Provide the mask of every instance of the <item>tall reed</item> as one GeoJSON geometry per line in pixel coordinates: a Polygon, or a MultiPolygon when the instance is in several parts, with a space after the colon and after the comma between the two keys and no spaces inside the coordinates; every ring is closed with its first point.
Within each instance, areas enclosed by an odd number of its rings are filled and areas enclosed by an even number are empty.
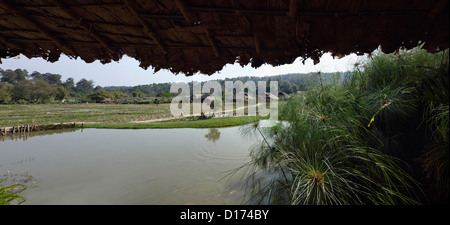
{"type": "MultiPolygon", "coordinates": [[[[246,126],[241,132],[246,135],[256,135],[262,137],[262,142],[251,149],[252,161],[240,169],[245,169],[247,174],[242,180],[249,189],[249,202],[268,204],[419,204],[429,201],[423,192],[420,178],[424,168],[413,163],[423,156],[427,171],[448,171],[448,160],[435,165],[437,155],[427,150],[427,143],[418,140],[427,138],[427,128],[423,124],[434,124],[441,137],[448,137],[448,100],[438,104],[441,110],[424,110],[431,107],[435,101],[423,98],[424,86],[437,78],[433,75],[427,81],[419,82],[427,76],[422,74],[433,68],[437,70],[446,66],[448,79],[448,50],[434,54],[427,53],[419,47],[408,51],[402,50],[399,55],[378,53],[357,67],[352,75],[347,77],[335,77],[332,83],[325,84],[320,82],[308,90],[306,94],[290,98],[279,114],[286,121],[269,129],[263,128],[255,124],[246,126]],[[440,113],[441,117],[430,114],[447,110],[447,115],[440,113]],[[447,119],[447,128],[444,124],[447,119]]],[[[448,90],[448,82],[443,88],[448,90]]],[[[440,89],[427,88],[436,91],[440,89]]]]}

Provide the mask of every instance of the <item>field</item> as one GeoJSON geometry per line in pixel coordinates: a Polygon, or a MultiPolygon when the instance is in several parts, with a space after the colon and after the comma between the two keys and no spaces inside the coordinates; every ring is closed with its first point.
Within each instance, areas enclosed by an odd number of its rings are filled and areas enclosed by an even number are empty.
{"type": "Polygon", "coordinates": [[[81,123],[123,123],[137,121],[144,121],[171,117],[170,108],[170,104],[150,104],[146,105],[124,104],[120,105],[114,104],[92,104],[39,104],[17,105],[0,105],[0,127],[7,126],[13,126],[27,124],[37,124],[66,123],[70,122],[81,123]]]}
{"type": "Polygon", "coordinates": [[[214,118],[203,120],[194,120],[191,118],[177,119],[171,118],[170,108],[170,104],[146,104],[142,105],[136,104],[90,104],[39,104],[17,105],[0,105],[0,127],[14,126],[28,124],[33,124],[38,125],[60,123],[76,123],[86,128],[131,128],[135,129],[140,128],[201,128],[220,127],[235,126],[251,122],[260,118],[250,117],[234,117],[214,118]]]}

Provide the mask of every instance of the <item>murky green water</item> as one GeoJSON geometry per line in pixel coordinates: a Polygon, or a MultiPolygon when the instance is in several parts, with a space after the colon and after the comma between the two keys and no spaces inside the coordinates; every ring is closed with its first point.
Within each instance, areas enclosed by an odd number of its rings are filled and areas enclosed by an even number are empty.
{"type": "Polygon", "coordinates": [[[31,136],[23,137],[7,137],[0,141],[0,175],[9,176],[8,179],[27,180],[27,186],[37,186],[21,193],[28,200],[23,204],[242,204],[243,191],[234,180],[221,179],[229,172],[249,161],[249,148],[254,142],[241,137],[238,127],[214,129],[142,129],[138,130],[100,129],[68,130],[56,133],[35,133],[31,136]]]}

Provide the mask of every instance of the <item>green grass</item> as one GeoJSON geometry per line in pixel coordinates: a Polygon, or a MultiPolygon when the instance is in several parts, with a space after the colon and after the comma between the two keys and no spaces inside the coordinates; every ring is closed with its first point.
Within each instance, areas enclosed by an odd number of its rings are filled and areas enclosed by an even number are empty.
{"type": "Polygon", "coordinates": [[[9,126],[14,126],[28,124],[32,124],[39,125],[57,123],[116,123],[124,123],[136,121],[142,121],[165,118],[171,117],[170,108],[170,104],[150,104],[146,105],[118,104],[30,104],[26,105],[0,105],[0,127],[9,126]]]}
{"type": "Polygon", "coordinates": [[[170,104],[151,104],[147,105],[115,104],[30,104],[28,105],[0,105],[0,127],[13,126],[28,124],[43,125],[57,123],[77,123],[77,127],[92,128],[136,129],[157,128],[211,128],[237,126],[253,122],[262,118],[260,117],[249,117],[245,116],[239,117],[233,117],[213,118],[202,120],[197,120],[194,118],[185,118],[171,119],[170,104]],[[168,119],[165,121],[151,121],[151,120],[168,119]]]}
{"type": "MultiPolygon", "coordinates": [[[[20,194],[24,191],[29,187],[23,184],[29,181],[29,179],[23,180],[21,180],[19,184],[14,178],[12,183],[8,178],[10,176],[15,176],[18,174],[14,174],[8,170],[8,174],[4,175],[0,177],[0,205],[21,204],[27,200],[20,194]]],[[[32,176],[27,177],[28,178],[32,176]]]]}
{"type": "Polygon", "coordinates": [[[161,128],[213,128],[226,127],[237,126],[254,122],[259,120],[264,117],[251,117],[243,116],[241,117],[233,117],[213,118],[198,120],[175,119],[171,120],[156,122],[132,123],[106,123],[84,124],[83,127],[86,128],[97,128],[120,129],[138,129],[161,128]]]}
{"type": "Polygon", "coordinates": [[[152,120],[171,119],[170,104],[148,104],[144,105],[132,104],[90,104],[32,104],[22,105],[18,104],[4,105],[0,105],[0,127],[14,126],[27,124],[42,125],[58,123],[75,123],[79,124],[83,123],[85,127],[120,128],[154,128],[199,127],[220,127],[235,126],[247,123],[248,117],[239,118],[235,117],[223,118],[215,118],[211,120],[199,121],[193,120],[189,121],[185,119],[173,119],[169,121],[161,122],[149,122],[152,120]]]}
{"type": "Polygon", "coordinates": [[[18,204],[24,203],[25,199],[20,195],[18,194],[27,189],[25,185],[13,184],[15,185],[1,185],[0,188],[0,205],[10,205],[12,201],[13,202],[18,202],[18,204]]]}
{"type": "Polygon", "coordinates": [[[259,127],[258,124],[245,126],[242,130],[244,135],[260,136],[262,141],[250,149],[252,160],[247,164],[230,173],[231,176],[240,169],[245,172],[240,181],[249,189],[247,198],[251,204],[292,204],[319,205],[326,204],[347,205],[366,204],[383,205],[441,203],[448,202],[448,123],[449,119],[448,108],[448,50],[432,54],[427,52],[419,47],[409,51],[402,50],[398,55],[390,54],[375,54],[363,64],[357,67],[352,76],[334,80],[329,84],[320,83],[310,88],[305,94],[292,98],[280,108],[280,116],[285,122],[269,129],[259,127]]]}
{"type": "Polygon", "coordinates": [[[234,117],[212,118],[204,120],[196,120],[192,118],[185,118],[173,119],[170,110],[170,104],[153,104],[143,105],[121,104],[92,104],[39,104],[17,105],[0,105],[0,127],[14,126],[27,124],[42,125],[58,123],[76,123],[78,127],[91,128],[139,129],[152,128],[203,128],[224,127],[237,126],[253,122],[262,118],[259,117],[234,117]],[[168,119],[163,121],[157,121],[162,119],[168,119]]]}

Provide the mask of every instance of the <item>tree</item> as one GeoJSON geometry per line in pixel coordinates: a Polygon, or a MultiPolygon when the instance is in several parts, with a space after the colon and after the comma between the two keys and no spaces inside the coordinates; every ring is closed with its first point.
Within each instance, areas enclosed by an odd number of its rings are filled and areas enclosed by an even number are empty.
{"type": "Polygon", "coordinates": [[[91,100],[98,103],[104,100],[105,99],[114,97],[112,95],[112,94],[102,88],[98,88],[98,89],[94,91],[90,94],[88,96],[91,100]]]}
{"type": "Polygon", "coordinates": [[[289,81],[279,81],[280,89],[280,90],[289,94],[291,94],[293,91],[293,86],[291,82],[289,81]]]}
{"type": "Polygon", "coordinates": [[[84,94],[88,94],[94,89],[94,85],[92,80],[89,80],[89,81],[83,78],[78,82],[76,84],[76,90],[84,94]]]}
{"type": "Polygon", "coordinates": [[[33,88],[31,92],[31,98],[39,102],[46,102],[52,99],[55,95],[55,90],[51,85],[44,81],[38,80],[32,80],[33,84],[33,88]]]}
{"type": "Polygon", "coordinates": [[[65,99],[68,95],[69,94],[67,90],[62,86],[58,86],[56,89],[55,94],[55,99],[61,101],[65,99]]]}
{"type": "Polygon", "coordinates": [[[119,91],[110,91],[111,96],[112,94],[112,99],[118,99],[124,97],[129,97],[129,95],[123,92],[119,91]]]}
{"type": "Polygon", "coordinates": [[[7,83],[0,83],[0,104],[3,104],[8,103],[12,100],[10,92],[13,86],[11,84],[7,83]]]}
{"type": "Polygon", "coordinates": [[[141,90],[137,89],[138,90],[134,90],[132,93],[132,96],[135,97],[143,97],[144,95],[144,94],[141,90]]]}
{"type": "Polygon", "coordinates": [[[0,72],[1,77],[0,82],[4,82],[12,84],[14,84],[27,79],[29,76],[27,71],[25,70],[17,69],[14,71],[9,69],[7,70],[1,70],[0,72]]]}
{"type": "Polygon", "coordinates": [[[61,78],[62,76],[58,74],[45,73],[43,77],[43,80],[50,84],[50,85],[55,87],[61,85],[62,83],[61,78]]]}
{"type": "Polygon", "coordinates": [[[43,80],[44,76],[44,75],[36,71],[34,71],[30,76],[34,79],[38,79],[43,80]]]}
{"type": "Polygon", "coordinates": [[[172,95],[169,90],[167,90],[159,92],[156,96],[159,97],[168,98],[172,97],[172,95]]]}
{"type": "Polygon", "coordinates": [[[75,86],[74,79],[72,77],[68,78],[64,83],[63,81],[62,85],[69,93],[72,92],[75,86]]]}
{"type": "Polygon", "coordinates": [[[19,100],[23,99],[23,100],[39,102],[44,103],[42,102],[47,102],[53,98],[55,94],[55,89],[51,85],[44,81],[37,79],[31,80],[25,80],[21,81],[14,85],[11,91],[12,96],[13,100],[19,100]]]}
{"type": "Polygon", "coordinates": [[[22,100],[20,99],[26,100],[30,100],[31,98],[31,91],[32,85],[31,80],[24,80],[26,81],[22,81],[14,85],[14,86],[11,91],[11,95],[13,100],[22,100]]]}

